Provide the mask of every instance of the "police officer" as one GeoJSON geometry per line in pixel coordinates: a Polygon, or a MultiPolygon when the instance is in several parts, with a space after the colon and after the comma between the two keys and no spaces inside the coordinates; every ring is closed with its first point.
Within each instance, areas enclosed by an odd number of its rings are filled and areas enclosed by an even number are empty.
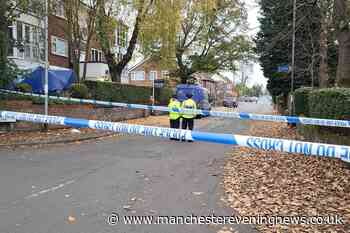
{"type": "Polygon", "coordinates": [[[181,104],[177,99],[177,96],[174,94],[170,100],[169,105],[168,103],[169,113],[170,127],[178,129],[180,126],[180,120],[181,116],[180,112],[181,104]]]}
{"type": "Polygon", "coordinates": [[[192,98],[193,95],[188,93],[187,95],[186,93],[187,100],[183,101],[181,107],[183,111],[182,116],[183,117],[182,124],[182,129],[186,129],[193,130],[194,126],[194,118],[196,117],[196,113],[190,111],[192,110],[196,110],[197,108],[195,101],[192,98]]]}

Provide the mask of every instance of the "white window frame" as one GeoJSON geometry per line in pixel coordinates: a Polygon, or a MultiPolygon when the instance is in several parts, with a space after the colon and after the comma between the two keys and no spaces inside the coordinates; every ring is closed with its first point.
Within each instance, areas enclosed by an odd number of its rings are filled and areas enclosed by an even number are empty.
{"type": "Polygon", "coordinates": [[[152,81],[156,80],[157,78],[157,71],[153,70],[149,72],[149,80],[152,81]]]}
{"type": "Polygon", "coordinates": [[[57,56],[68,57],[68,41],[62,38],[57,37],[52,35],[51,38],[51,53],[57,56]],[[64,53],[59,51],[57,51],[57,45],[54,44],[58,42],[59,42],[64,43],[64,51],[65,49],[64,53]]]}
{"type": "Polygon", "coordinates": [[[90,61],[93,62],[103,62],[104,60],[104,56],[102,50],[97,50],[99,49],[92,48],[90,52],[90,61]],[[96,58],[95,54],[96,56],[97,54],[97,60],[96,58]]]}
{"type": "Polygon", "coordinates": [[[12,35],[14,40],[17,41],[21,42],[22,45],[23,43],[23,53],[22,51],[21,53],[19,48],[15,46],[12,48],[13,54],[13,55],[9,57],[20,59],[38,61],[43,61],[43,59],[40,55],[40,51],[44,49],[45,49],[44,41],[42,40],[41,39],[42,28],[36,25],[29,24],[25,22],[21,21],[16,21],[16,22],[8,28],[12,28],[12,35]],[[20,39],[18,33],[19,25],[21,25],[21,27],[22,34],[20,39]],[[35,56],[34,57],[35,51],[37,56],[35,56]]]}
{"type": "Polygon", "coordinates": [[[130,78],[132,81],[136,81],[136,72],[130,72],[130,78]]]}
{"type": "Polygon", "coordinates": [[[136,81],[145,81],[145,71],[136,71],[135,78],[136,81]]]}

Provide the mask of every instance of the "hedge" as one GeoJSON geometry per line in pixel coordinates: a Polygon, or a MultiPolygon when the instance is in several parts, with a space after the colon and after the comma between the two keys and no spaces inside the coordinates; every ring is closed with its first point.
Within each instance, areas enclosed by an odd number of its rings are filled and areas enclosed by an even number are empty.
{"type": "Polygon", "coordinates": [[[310,92],[314,89],[310,87],[301,87],[303,88],[298,88],[294,93],[295,112],[295,114],[298,116],[309,116],[309,104],[308,99],[310,92]]]}
{"type": "Polygon", "coordinates": [[[89,91],[88,87],[84,84],[78,83],[76,83],[72,85],[69,91],[70,92],[70,96],[74,98],[80,98],[85,99],[89,98],[89,91]]]}
{"type": "Polygon", "coordinates": [[[315,118],[338,119],[343,119],[350,120],[350,88],[328,88],[324,89],[318,89],[310,92],[308,100],[309,116],[315,118]]]}
{"type": "MultiPolygon", "coordinates": [[[[147,104],[151,104],[152,88],[148,87],[130,85],[115,83],[107,82],[103,82],[85,81],[85,83],[89,89],[90,95],[94,99],[105,101],[119,102],[128,103],[147,104]]],[[[173,91],[169,88],[155,88],[155,95],[156,103],[162,105],[167,105],[173,91]]]]}

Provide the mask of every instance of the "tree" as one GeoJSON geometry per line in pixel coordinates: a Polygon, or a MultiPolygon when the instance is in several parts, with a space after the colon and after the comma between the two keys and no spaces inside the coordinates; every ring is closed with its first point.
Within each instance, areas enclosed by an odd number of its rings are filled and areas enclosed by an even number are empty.
{"type": "Polygon", "coordinates": [[[239,34],[245,27],[246,19],[247,15],[243,4],[238,1],[219,1],[215,0],[199,1],[194,0],[182,1],[171,1],[169,0],[162,3],[167,5],[156,8],[161,12],[158,14],[150,15],[149,18],[154,18],[156,31],[143,45],[151,55],[160,57],[163,62],[168,65],[176,62],[177,69],[174,75],[181,77],[181,83],[186,83],[193,73],[200,71],[213,73],[219,69],[235,70],[236,66],[236,61],[248,56],[252,47],[248,38],[239,34]]]}
{"type": "Polygon", "coordinates": [[[73,69],[77,76],[79,82],[80,72],[80,63],[81,47],[82,39],[83,32],[81,26],[80,27],[81,21],[80,17],[82,14],[82,7],[81,0],[63,0],[65,14],[67,21],[66,28],[65,28],[69,46],[69,54],[70,62],[72,63],[73,69]]]}
{"type": "MultiPolygon", "coordinates": [[[[255,40],[257,45],[256,50],[259,55],[260,62],[263,68],[264,74],[268,79],[268,89],[273,96],[283,95],[287,96],[291,89],[291,77],[290,73],[277,73],[277,67],[281,65],[291,64],[292,37],[291,28],[292,24],[293,0],[287,0],[279,1],[277,0],[262,0],[260,3],[262,11],[262,16],[259,20],[261,24],[261,29],[255,40]]],[[[316,81],[319,75],[319,71],[321,59],[320,48],[320,33],[321,35],[320,21],[321,15],[320,8],[316,1],[298,1],[297,8],[296,31],[295,76],[294,89],[304,86],[317,85],[316,81]]],[[[325,44],[326,54],[328,54],[329,49],[334,47],[325,44]]],[[[331,64],[331,61],[325,59],[322,63],[331,64]]],[[[328,34],[326,42],[330,39],[331,34],[328,34]]],[[[328,72],[325,68],[326,76],[328,72]]]]}
{"type": "Polygon", "coordinates": [[[350,87],[350,24],[350,5],[349,1],[343,0],[335,0],[335,19],[336,23],[335,23],[337,34],[337,38],[339,45],[339,53],[336,82],[337,86],[346,87],[350,87]]]}
{"type": "MultiPolygon", "coordinates": [[[[138,0],[133,1],[132,6],[133,10],[136,11],[136,16],[132,34],[131,39],[129,40],[126,52],[121,59],[118,59],[113,49],[115,40],[115,31],[117,27],[119,22],[115,18],[118,12],[116,12],[118,1],[114,0],[98,0],[97,8],[96,25],[97,36],[105,56],[110,72],[113,82],[121,82],[121,76],[122,72],[128,63],[131,59],[137,43],[139,36],[141,25],[147,13],[154,1],[152,0],[138,0]]],[[[118,3],[123,5],[120,6],[125,7],[129,6],[129,1],[122,1],[118,3]]]]}
{"type": "Polygon", "coordinates": [[[328,60],[328,41],[330,29],[332,25],[332,13],[333,5],[332,1],[326,0],[318,0],[320,1],[316,1],[320,10],[320,23],[321,25],[319,37],[320,62],[319,69],[319,83],[320,87],[328,87],[330,83],[328,60]]]}
{"type": "Polygon", "coordinates": [[[96,25],[96,21],[97,13],[96,15],[97,7],[97,1],[99,0],[90,0],[87,4],[86,8],[86,12],[87,14],[85,17],[85,25],[86,25],[84,29],[82,29],[86,31],[85,35],[86,39],[85,50],[85,61],[83,69],[82,81],[86,79],[87,68],[87,64],[90,59],[90,55],[91,43],[92,38],[95,34],[96,25]]]}

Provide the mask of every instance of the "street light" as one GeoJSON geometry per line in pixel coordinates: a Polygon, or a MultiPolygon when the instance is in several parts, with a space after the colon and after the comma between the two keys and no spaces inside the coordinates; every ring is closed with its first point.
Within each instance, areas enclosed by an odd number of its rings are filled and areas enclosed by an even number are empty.
{"type": "Polygon", "coordinates": [[[48,34],[48,0],[45,0],[45,76],[44,83],[45,101],[45,115],[48,115],[48,71],[49,67],[48,54],[48,39],[49,41],[48,34]]]}

